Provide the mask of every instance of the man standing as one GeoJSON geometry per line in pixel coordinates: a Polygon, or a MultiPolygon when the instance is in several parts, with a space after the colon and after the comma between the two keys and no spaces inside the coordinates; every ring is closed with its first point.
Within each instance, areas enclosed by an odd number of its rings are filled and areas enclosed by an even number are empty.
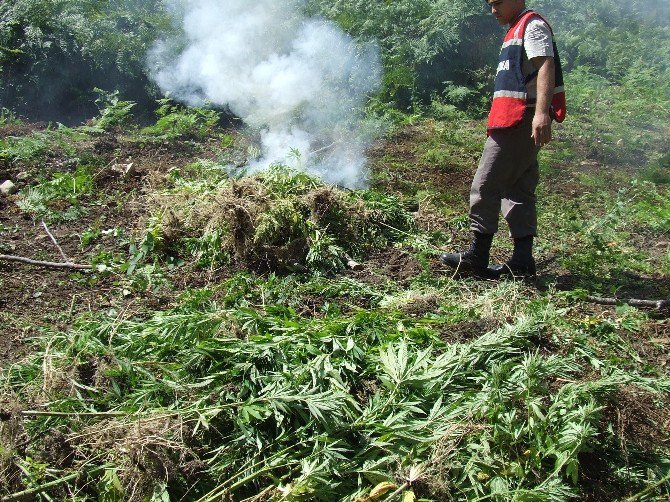
{"type": "Polygon", "coordinates": [[[551,28],[541,16],[526,8],[524,0],[486,0],[493,14],[501,25],[509,25],[501,51],[495,82],[494,98],[487,125],[488,135],[483,154],[472,184],[470,196],[470,227],[474,235],[470,248],[464,252],[442,254],[441,262],[461,272],[495,279],[504,275],[521,276],[533,276],[537,272],[532,254],[533,240],[537,233],[536,199],[535,192],[539,178],[537,155],[540,148],[552,140],[552,119],[562,122],[566,112],[562,72],[551,28]],[[498,218],[500,209],[507,221],[514,244],[513,255],[504,265],[489,268],[489,254],[493,236],[498,231],[498,218]]]}

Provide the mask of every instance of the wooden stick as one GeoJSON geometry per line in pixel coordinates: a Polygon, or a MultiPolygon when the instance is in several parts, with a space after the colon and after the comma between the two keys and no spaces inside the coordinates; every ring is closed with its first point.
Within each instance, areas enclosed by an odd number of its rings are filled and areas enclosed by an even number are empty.
{"type": "Polygon", "coordinates": [[[0,261],[9,261],[18,262],[26,264],[48,268],[63,269],[86,270],[90,270],[93,268],[89,265],[85,265],[72,263],[59,263],[34,260],[20,256],[0,254],[0,261]]]}
{"type": "Polygon", "coordinates": [[[625,299],[609,298],[593,296],[587,296],[586,299],[590,302],[603,305],[617,305],[622,303],[637,307],[650,308],[661,310],[670,308],[670,300],[653,300],[631,299],[625,299]]]}
{"type": "Polygon", "coordinates": [[[117,160],[117,158],[113,158],[108,164],[93,175],[93,179],[95,180],[96,179],[102,174],[110,168],[117,160]]]}
{"type": "Polygon", "coordinates": [[[41,222],[47,234],[57,248],[66,263],[72,263],[72,261],[64,252],[61,247],[58,243],[55,238],[49,230],[44,220],[41,221],[41,222]]]}

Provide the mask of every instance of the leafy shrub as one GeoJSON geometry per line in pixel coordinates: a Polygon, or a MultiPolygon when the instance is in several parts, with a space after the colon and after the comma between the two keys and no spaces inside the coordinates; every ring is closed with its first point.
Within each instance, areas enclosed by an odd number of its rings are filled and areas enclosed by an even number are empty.
{"type": "Polygon", "coordinates": [[[11,125],[20,125],[22,122],[18,117],[13,111],[3,107],[0,107],[0,127],[11,125]]]}
{"type": "Polygon", "coordinates": [[[93,124],[100,129],[107,130],[128,125],[132,117],[131,110],[136,106],[135,102],[119,100],[119,91],[107,92],[101,89],[96,88],[95,92],[99,95],[95,102],[99,110],[99,116],[93,120],[93,124]]]}
{"type": "Polygon", "coordinates": [[[192,138],[201,139],[210,134],[220,118],[220,114],[214,110],[210,110],[196,107],[186,107],[174,104],[168,97],[157,101],[160,105],[156,112],[158,119],[154,125],[146,127],[140,131],[144,134],[150,135],[163,136],[169,139],[184,138],[192,138]]]}
{"type": "Polygon", "coordinates": [[[97,87],[109,89],[110,83],[124,95],[148,108],[153,102],[151,87],[145,75],[145,58],[148,48],[159,36],[172,28],[162,2],[155,0],[142,1],[134,0],[103,1],[93,0],[14,0],[0,3],[0,102],[27,117],[71,123],[79,122],[95,114],[93,89],[97,87]]]}
{"type": "Polygon", "coordinates": [[[594,68],[581,66],[566,74],[566,86],[569,90],[569,110],[570,118],[561,127],[578,149],[580,157],[592,158],[610,165],[643,166],[659,152],[668,151],[668,136],[665,131],[670,115],[670,88],[665,92],[666,82],[655,84],[645,76],[646,83],[639,85],[631,82],[627,79],[618,84],[596,72],[594,68]]]}
{"type": "Polygon", "coordinates": [[[670,66],[670,6],[662,0],[641,0],[627,1],[597,0],[586,3],[575,0],[536,0],[528,3],[549,17],[558,36],[559,43],[565,56],[565,61],[568,69],[578,66],[589,66],[596,73],[616,83],[638,72],[642,68],[652,69],[658,84],[667,89],[670,66]]]}
{"type": "MultiPolygon", "coordinates": [[[[155,90],[145,75],[146,54],[152,43],[161,36],[174,30],[164,4],[158,0],[76,1],[15,0],[0,3],[0,95],[0,102],[24,115],[62,121],[88,118],[95,113],[92,89],[113,83],[125,100],[139,102],[138,110],[152,110],[155,90]]],[[[451,82],[443,99],[452,104],[468,108],[474,113],[481,113],[481,100],[487,97],[502,32],[481,0],[400,0],[391,2],[384,0],[335,2],[323,0],[307,0],[304,7],[308,14],[328,17],[357,38],[376,41],[381,49],[385,72],[380,102],[405,110],[443,93],[446,82],[451,82]]],[[[659,85],[651,85],[645,76],[644,88],[658,96],[668,93],[670,49],[669,9],[663,0],[637,0],[632,2],[600,0],[584,4],[574,0],[529,0],[529,5],[548,16],[554,25],[567,70],[589,65],[595,73],[615,83],[634,80],[647,71],[659,85]]]]}
{"type": "Polygon", "coordinates": [[[355,0],[344,2],[334,2],[323,0],[309,0],[307,11],[325,16],[335,21],[347,32],[363,39],[376,41],[380,46],[385,69],[382,99],[404,110],[419,101],[428,101],[433,93],[442,91],[444,81],[454,81],[458,85],[474,84],[475,71],[491,64],[497,51],[500,33],[494,20],[488,19],[483,2],[474,0],[410,0],[389,2],[384,0],[355,0]]]}

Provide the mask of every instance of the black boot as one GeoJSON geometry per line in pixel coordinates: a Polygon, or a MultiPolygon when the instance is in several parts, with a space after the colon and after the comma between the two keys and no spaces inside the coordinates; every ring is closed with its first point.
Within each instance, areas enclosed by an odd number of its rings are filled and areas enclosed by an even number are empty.
{"type": "Polygon", "coordinates": [[[442,263],[462,273],[468,273],[482,277],[489,277],[490,275],[488,270],[489,256],[493,238],[493,234],[483,234],[478,232],[474,232],[474,239],[469,249],[461,253],[446,253],[441,255],[440,259],[442,263]]]}
{"type": "Polygon", "coordinates": [[[526,237],[514,239],[514,248],[512,256],[505,264],[494,266],[489,268],[489,272],[493,275],[499,277],[507,276],[508,277],[516,277],[521,278],[532,277],[536,275],[536,266],[534,258],[532,256],[532,251],[534,236],[526,236],[526,237]]]}

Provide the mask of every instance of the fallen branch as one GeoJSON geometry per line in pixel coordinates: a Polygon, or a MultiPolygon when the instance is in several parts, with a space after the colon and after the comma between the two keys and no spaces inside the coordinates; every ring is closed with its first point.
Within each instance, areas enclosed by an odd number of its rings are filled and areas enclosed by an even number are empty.
{"type": "Polygon", "coordinates": [[[78,264],[72,263],[60,263],[34,260],[24,257],[12,255],[8,255],[0,254],[0,261],[9,261],[22,263],[46,268],[63,269],[86,270],[90,270],[93,268],[89,265],[78,264]]]}
{"type": "Polygon", "coordinates": [[[631,299],[622,299],[591,296],[587,296],[586,298],[589,302],[602,305],[611,305],[626,304],[637,307],[650,308],[661,310],[670,308],[670,300],[653,300],[631,299]]]}
{"type": "Polygon", "coordinates": [[[46,224],[44,220],[41,221],[41,222],[45,231],[52,241],[57,248],[66,263],[71,263],[71,259],[66,255],[61,247],[58,243],[57,241],[50,231],[46,224]]]}

